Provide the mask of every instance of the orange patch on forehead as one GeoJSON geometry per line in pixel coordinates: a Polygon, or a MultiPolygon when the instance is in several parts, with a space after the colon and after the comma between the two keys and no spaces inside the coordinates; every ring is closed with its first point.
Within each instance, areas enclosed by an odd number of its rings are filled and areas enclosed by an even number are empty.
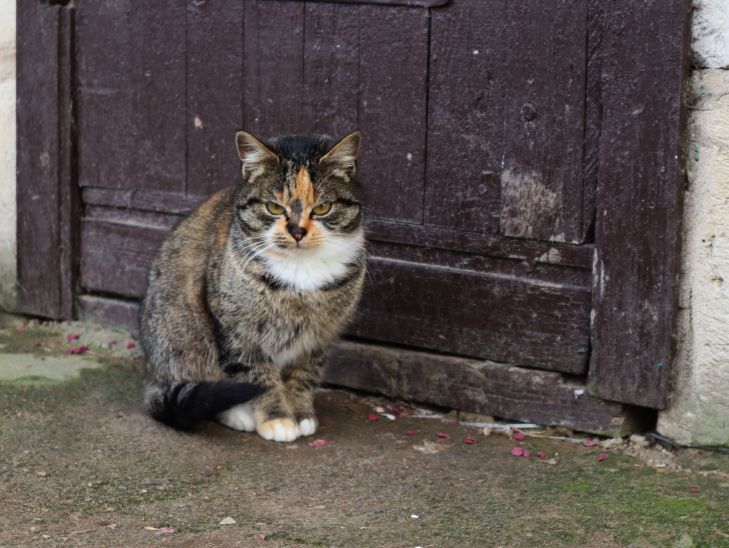
{"type": "Polygon", "coordinates": [[[303,165],[297,174],[292,198],[301,200],[302,204],[308,207],[314,204],[314,188],[308,171],[303,165]]]}

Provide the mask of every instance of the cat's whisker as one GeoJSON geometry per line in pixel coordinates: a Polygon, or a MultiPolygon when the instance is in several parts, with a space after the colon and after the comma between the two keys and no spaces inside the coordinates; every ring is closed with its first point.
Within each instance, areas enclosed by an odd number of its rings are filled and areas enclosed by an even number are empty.
{"type": "Polygon", "coordinates": [[[274,244],[269,244],[267,245],[250,256],[246,262],[243,266],[243,270],[245,270],[248,264],[254,259],[258,256],[262,255],[264,252],[274,247],[274,244]]]}

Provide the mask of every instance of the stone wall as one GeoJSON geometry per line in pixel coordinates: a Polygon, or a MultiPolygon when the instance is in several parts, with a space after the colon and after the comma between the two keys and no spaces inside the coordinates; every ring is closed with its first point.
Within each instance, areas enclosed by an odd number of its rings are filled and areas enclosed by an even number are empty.
{"type": "Polygon", "coordinates": [[[685,445],[729,445],[729,2],[725,0],[695,0],[692,34],[693,66],[687,102],[689,108],[688,171],[688,187],[685,199],[684,231],[679,326],[679,351],[670,406],[659,418],[658,431],[685,445]]]}
{"type": "Polygon", "coordinates": [[[15,114],[16,92],[16,65],[15,61],[16,41],[15,25],[16,19],[16,0],[0,0],[0,64],[0,308],[13,309],[15,301],[16,263],[16,212],[15,189],[16,157],[16,123],[15,114]]]}

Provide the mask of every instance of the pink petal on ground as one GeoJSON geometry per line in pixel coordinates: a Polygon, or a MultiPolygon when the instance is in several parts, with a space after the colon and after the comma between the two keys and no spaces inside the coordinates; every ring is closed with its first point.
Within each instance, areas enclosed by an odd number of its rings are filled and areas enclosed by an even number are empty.
{"type": "Polygon", "coordinates": [[[539,459],[545,459],[547,456],[545,452],[543,451],[538,451],[536,454],[539,459]]]}
{"type": "Polygon", "coordinates": [[[436,437],[443,439],[449,439],[451,438],[450,434],[449,434],[445,432],[438,432],[437,434],[436,432],[436,437]]]}
{"type": "Polygon", "coordinates": [[[369,415],[368,413],[367,420],[369,422],[374,422],[380,420],[381,416],[380,414],[376,413],[370,413],[369,415]]]}
{"type": "Polygon", "coordinates": [[[66,335],[66,338],[67,342],[71,342],[79,339],[80,338],[80,334],[76,333],[70,333],[66,335]]]}
{"type": "Polygon", "coordinates": [[[516,457],[520,457],[523,456],[524,452],[524,449],[520,447],[514,447],[511,452],[512,456],[516,457]]]}
{"type": "Polygon", "coordinates": [[[310,442],[309,442],[308,446],[316,448],[326,446],[330,443],[326,440],[322,439],[317,439],[310,442]]]}
{"type": "Polygon", "coordinates": [[[409,429],[404,432],[405,437],[406,436],[413,436],[417,434],[419,432],[415,429],[409,429]]]}
{"type": "Polygon", "coordinates": [[[527,459],[531,457],[531,454],[529,450],[524,450],[522,456],[527,459]]]}
{"type": "Polygon", "coordinates": [[[128,349],[132,349],[136,347],[136,343],[130,341],[126,343],[125,348],[128,349]]]}
{"type": "Polygon", "coordinates": [[[87,346],[83,345],[82,346],[76,347],[72,347],[68,348],[65,350],[65,354],[82,354],[88,351],[89,349],[87,346]]]}
{"type": "Polygon", "coordinates": [[[397,416],[401,414],[401,407],[397,405],[392,405],[389,410],[390,414],[397,416]]]}
{"type": "Polygon", "coordinates": [[[117,340],[111,340],[107,343],[110,345],[112,345],[112,346],[117,344],[117,340]]]}
{"type": "Polygon", "coordinates": [[[608,457],[606,454],[602,453],[601,453],[597,455],[596,460],[600,462],[604,461],[608,459],[608,457]]]}
{"type": "Polygon", "coordinates": [[[260,541],[265,541],[266,539],[266,534],[261,532],[256,535],[256,539],[260,541]]]}
{"type": "Polygon", "coordinates": [[[21,334],[25,333],[26,329],[25,326],[20,325],[22,326],[16,326],[16,332],[20,334],[21,334]]]}
{"type": "Polygon", "coordinates": [[[519,432],[518,432],[513,435],[513,439],[520,441],[524,440],[526,436],[523,433],[519,432]]]}
{"type": "Polygon", "coordinates": [[[158,534],[168,534],[175,533],[176,529],[172,527],[169,527],[165,526],[167,527],[162,527],[158,529],[158,534]]]}
{"type": "Polygon", "coordinates": [[[477,442],[476,438],[471,437],[467,437],[463,439],[463,443],[471,445],[477,443],[477,442]]]}
{"type": "Polygon", "coordinates": [[[588,447],[592,447],[595,445],[595,441],[591,439],[586,439],[581,443],[585,446],[588,447]]]}
{"type": "Polygon", "coordinates": [[[700,490],[699,489],[697,486],[694,486],[689,489],[690,494],[691,493],[696,493],[700,490]]]}

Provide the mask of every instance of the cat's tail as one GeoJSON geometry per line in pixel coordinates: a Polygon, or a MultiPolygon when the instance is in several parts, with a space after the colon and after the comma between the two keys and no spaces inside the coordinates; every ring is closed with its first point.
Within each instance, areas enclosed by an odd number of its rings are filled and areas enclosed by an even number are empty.
{"type": "Polygon", "coordinates": [[[153,381],[147,381],[145,388],[145,407],[152,417],[161,422],[179,430],[189,430],[202,420],[214,418],[218,414],[235,405],[246,402],[263,393],[264,389],[259,385],[251,383],[224,380],[213,382],[198,382],[180,381],[172,383],[165,383],[153,381]]]}

